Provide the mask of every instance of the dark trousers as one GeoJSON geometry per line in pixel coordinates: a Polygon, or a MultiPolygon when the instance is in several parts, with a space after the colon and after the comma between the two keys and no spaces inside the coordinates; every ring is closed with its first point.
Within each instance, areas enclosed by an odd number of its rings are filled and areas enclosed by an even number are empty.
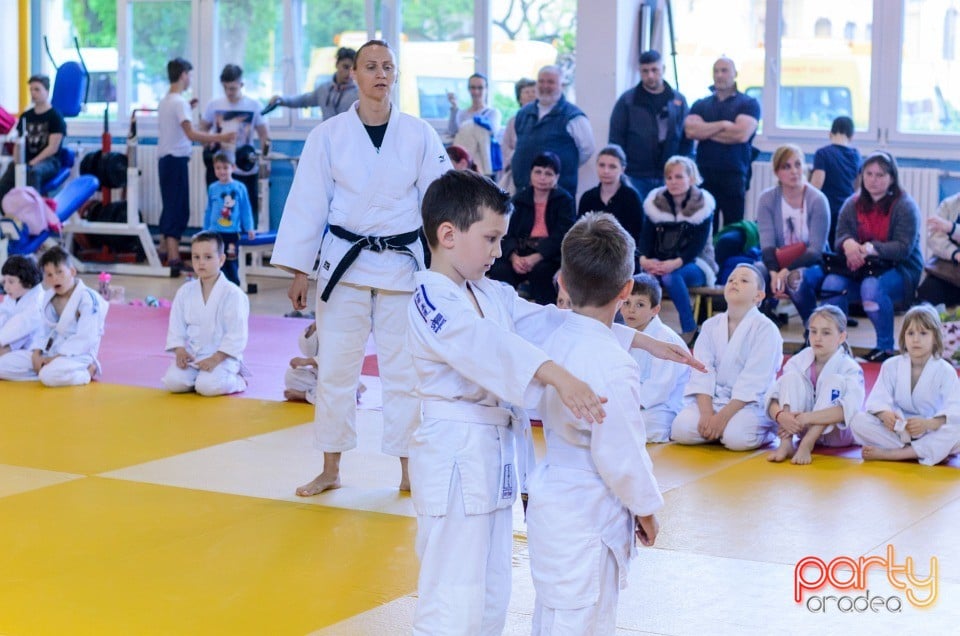
{"type": "MultiPolygon", "coordinates": [[[[61,163],[58,157],[54,156],[44,160],[33,166],[28,166],[27,171],[27,180],[26,185],[34,188],[42,194],[45,194],[42,188],[43,184],[50,180],[60,171],[61,163]]],[[[15,163],[11,162],[0,178],[0,199],[15,187],[15,163]]]]}
{"type": "Polygon", "coordinates": [[[526,275],[517,274],[514,270],[508,255],[504,255],[495,262],[488,274],[490,278],[507,283],[516,288],[524,281],[529,282],[531,299],[538,304],[545,305],[555,303],[557,294],[553,279],[560,266],[559,259],[545,259],[541,261],[526,275]]]}
{"type": "Polygon", "coordinates": [[[933,305],[942,303],[947,306],[951,306],[960,305],[960,288],[944,280],[928,274],[924,281],[919,287],[917,293],[919,299],[928,302],[933,305]]]}
{"type": "MultiPolygon", "coordinates": [[[[169,154],[159,158],[158,169],[159,184],[162,203],[162,210],[159,222],[159,230],[163,236],[180,240],[188,224],[190,213],[189,182],[189,157],[176,157],[169,154]]],[[[174,260],[178,259],[180,255],[170,254],[168,258],[174,260]]]]}
{"type": "Polygon", "coordinates": [[[701,187],[711,193],[716,201],[717,207],[713,217],[714,233],[716,235],[720,227],[743,220],[745,204],[745,195],[747,184],[745,175],[736,172],[704,170],[702,167],[700,170],[704,180],[701,187]],[[722,212],[722,226],[720,224],[720,212],[722,212]]]}
{"type": "Polygon", "coordinates": [[[239,263],[238,258],[240,234],[235,232],[221,232],[220,235],[224,243],[224,247],[225,259],[222,271],[227,279],[239,286],[240,285],[239,274],[239,263]]]}

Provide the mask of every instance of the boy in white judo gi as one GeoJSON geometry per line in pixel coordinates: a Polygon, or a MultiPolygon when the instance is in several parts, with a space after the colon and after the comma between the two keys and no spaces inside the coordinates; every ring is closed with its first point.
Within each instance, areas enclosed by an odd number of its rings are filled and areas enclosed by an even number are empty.
{"type": "MultiPolygon", "coordinates": [[[[589,386],[572,376],[535,346],[560,324],[567,312],[521,300],[513,288],[483,277],[500,254],[500,240],[508,228],[509,197],[486,178],[474,173],[453,171],[432,183],[423,201],[423,225],[431,247],[431,270],[416,274],[417,287],[409,308],[408,348],[412,354],[417,378],[416,393],[422,400],[422,420],[410,444],[410,472],[413,500],[418,515],[417,552],[421,560],[414,633],[474,636],[502,633],[511,586],[511,509],[529,466],[525,443],[515,454],[514,439],[527,440],[511,408],[535,394],[529,390],[533,380],[552,387],[576,417],[591,422],[602,417],[601,403],[589,386]]],[[[693,363],[688,351],[622,328],[618,334],[622,349],[635,345],[653,350],[662,356],[693,363]]]]}
{"type": "Polygon", "coordinates": [[[31,352],[29,348],[37,331],[43,327],[41,304],[44,294],[41,286],[42,274],[32,257],[20,255],[9,256],[2,266],[2,274],[4,297],[0,307],[0,379],[19,379],[20,370],[29,370],[31,366],[31,352]]]}
{"type": "Polygon", "coordinates": [[[729,276],[724,289],[727,311],[712,317],[703,324],[694,348],[694,356],[705,364],[708,370],[706,374],[691,374],[684,393],[692,399],[679,413],[672,426],[671,439],[681,444],[702,444],[720,441],[727,449],[739,451],[752,450],[772,441],[774,424],[765,411],[765,396],[772,385],[782,362],[782,338],[776,325],[759,311],[758,306],[765,295],[764,277],[753,265],[738,265],[729,276]]]}
{"type": "Polygon", "coordinates": [[[249,302],[244,292],[226,278],[221,271],[225,258],[223,241],[218,232],[205,231],[197,234],[192,238],[191,251],[192,264],[198,278],[184,284],[178,291],[172,304],[165,350],[174,352],[175,358],[162,379],[163,386],[171,392],[178,393],[194,390],[202,396],[217,396],[243,391],[246,387],[242,360],[248,337],[249,302]]]}
{"type": "Polygon", "coordinates": [[[284,398],[289,401],[297,401],[315,404],[317,381],[317,368],[318,340],[316,332],[316,323],[312,322],[301,334],[298,339],[298,346],[302,355],[291,359],[285,373],[284,381],[285,385],[284,398]]]}
{"type": "MultiPolygon", "coordinates": [[[[653,443],[669,442],[671,425],[676,416],[683,407],[684,389],[691,373],[688,366],[658,359],[647,352],[639,349],[632,349],[631,353],[639,367],[641,387],[641,405],[647,441],[653,443]]],[[[648,274],[640,274],[633,277],[634,284],[631,293],[620,309],[625,324],[656,339],[682,346],[687,345],[678,334],[660,320],[659,313],[661,309],[662,290],[658,279],[648,274]]]]}
{"type": "Polygon", "coordinates": [[[319,347],[315,417],[316,445],[324,452],[322,473],[296,490],[298,496],[312,496],[341,486],[339,465],[342,453],[357,446],[356,396],[367,340],[373,331],[383,392],[383,453],[401,458],[400,490],[408,490],[407,461],[409,440],[419,418],[419,402],[410,389],[416,382],[409,354],[405,349],[406,311],[414,286],[413,273],[424,266],[424,247],[421,242],[420,204],[427,186],[451,166],[438,134],[426,122],[400,112],[391,102],[391,93],[399,75],[394,54],[387,43],[374,40],[359,47],[353,70],[360,99],[346,112],[322,122],[308,135],[283,214],[270,263],[295,274],[288,294],[296,310],[307,308],[308,273],[315,271],[318,253],[316,318],[319,347]]]}
{"type": "Polygon", "coordinates": [[[808,464],[812,462],[812,451],[815,445],[833,447],[850,446],[853,442],[853,435],[848,425],[862,407],[865,392],[862,367],[854,360],[846,343],[846,315],[835,305],[823,305],[813,311],[807,322],[810,345],[791,357],[784,366],[782,375],[767,394],[767,413],[777,425],[781,445],[767,457],[769,461],[778,462],[791,458],[793,464],[808,464]],[[799,442],[794,446],[794,437],[799,437],[799,442]]]}
{"type": "Polygon", "coordinates": [[[554,389],[546,387],[537,407],[542,417],[547,451],[530,480],[527,524],[531,571],[536,592],[533,635],[587,634],[598,636],[615,634],[619,589],[625,585],[630,559],[636,554],[636,541],[652,546],[660,529],[654,513],[664,505],[645,446],[642,409],[643,399],[636,361],[622,347],[610,327],[620,305],[631,296],[634,242],[611,214],[593,212],[582,217],[563,238],[560,283],[571,297],[572,311],[544,343],[544,351],[608,398],[603,424],[586,426],[567,409],[554,389]]]}
{"type": "Polygon", "coordinates": [[[922,464],[930,466],[938,464],[950,455],[960,453],[960,380],[955,369],[942,357],[943,345],[939,316],[932,306],[925,304],[912,307],[904,317],[899,336],[900,355],[892,357],[883,363],[879,376],[861,412],[854,416],[850,425],[856,442],[863,445],[862,455],[864,460],[918,460],[922,464]]]}
{"type": "Polygon", "coordinates": [[[29,360],[25,350],[10,353],[4,357],[15,356],[19,364],[8,370],[8,379],[23,380],[39,379],[46,386],[71,386],[88,384],[100,369],[97,357],[109,303],[98,293],[78,279],[70,255],[57,245],[41,255],[40,264],[46,289],[41,304],[42,321],[31,342],[29,360]]]}

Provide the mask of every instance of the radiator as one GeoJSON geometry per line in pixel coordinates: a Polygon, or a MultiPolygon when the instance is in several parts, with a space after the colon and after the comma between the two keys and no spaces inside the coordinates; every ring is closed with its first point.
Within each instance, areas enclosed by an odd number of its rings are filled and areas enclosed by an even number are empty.
{"type": "MultiPolygon", "coordinates": [[[[910,194],[917,203],[920,211],[921,223],[919,230],[921,251],[927,258],[926,243],[927,237],[926,220],[929,215],[935,214],[939,203],[941,170],[929,168],[904,168],[899,171],[901,189],[910,194]]],[[[756,220],[756,206],[758,198],[763,191],[776,185],[776,179],[769,161],[753,162],[751,185],[746,195],[745,219],[756,220]]]]}

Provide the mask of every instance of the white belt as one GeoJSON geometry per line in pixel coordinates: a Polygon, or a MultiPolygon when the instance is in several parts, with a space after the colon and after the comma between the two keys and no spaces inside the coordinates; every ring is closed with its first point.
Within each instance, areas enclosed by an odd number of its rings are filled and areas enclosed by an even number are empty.
{"type": "Polygon", "coordinates": [[[589,448],[576,447],[567,445],[559,446],[551,446],[548,442],[547,447],[547,451],[544,463],[550,465],[597,473],[597,469],[590,452],[589,448]]]}
{"type": "Polygon", "coordinates": [[[511,424],[512,414],[510,410],[497,406],[487,406],[471,403],[430,400],[423,400],[421,407],[422,415],[427,418],[506,427],[511,424]]]}

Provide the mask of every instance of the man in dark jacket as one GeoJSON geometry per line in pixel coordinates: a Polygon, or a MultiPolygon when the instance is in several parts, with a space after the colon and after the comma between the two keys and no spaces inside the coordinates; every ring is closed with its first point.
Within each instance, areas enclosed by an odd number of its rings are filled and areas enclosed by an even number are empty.
{"type": "Polygon", "coordinates": [[[643,200],[652,189],[664,185],[663,174],[665,162],[670,156],[679,155],[689,156],[692,150],[692,141],[685,136],[683,127],[688,108],[686,98],[663,80],[664,65],[660,53],[654,50],[649,50],[640,55],[641,83],[620,96],[613,109],[610,121],[609,142],[618,144],[625,150],[627,157],[626,173],[643,200]]]}

